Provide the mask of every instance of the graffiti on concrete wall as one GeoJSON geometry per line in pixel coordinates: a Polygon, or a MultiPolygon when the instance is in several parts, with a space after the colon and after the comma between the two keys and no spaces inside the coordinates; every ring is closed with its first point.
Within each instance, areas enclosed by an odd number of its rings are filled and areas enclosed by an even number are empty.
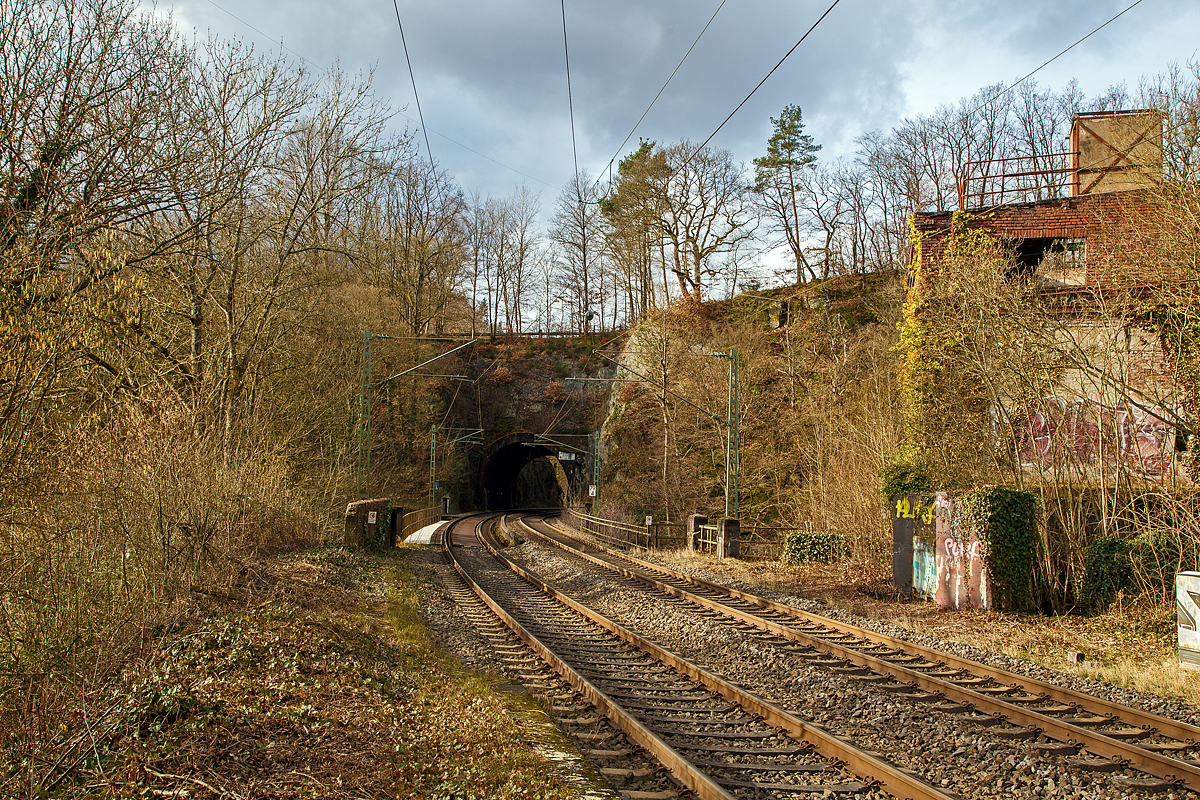
{"type": "Polygon", "coordinates": [[[1174,431],[1162,417],[1167,415],[1163,411],[1108,406],[1088,400],[1080,401],[1051,396],[1043,399],[1037,407],[1013,419],[1016,450],[1022,464],[1046,470],[1066,466],[1123,469],[1151,480],[1162,480],[1171,476],[1174,469],[1174,431]]]}
{"type": "Polygon", "coordinates": [[[990,584],[982,544],[975,530],[966,524],[962,500],[939,491],[936,501],[936,554],[937,586],[934,600],[940,607],[961,609],[969,607],[987,609],[992,606],[990,584]]]}

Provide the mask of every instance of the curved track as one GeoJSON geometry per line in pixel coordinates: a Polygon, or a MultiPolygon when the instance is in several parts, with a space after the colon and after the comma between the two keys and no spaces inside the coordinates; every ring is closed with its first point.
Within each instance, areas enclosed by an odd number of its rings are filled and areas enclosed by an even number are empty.
{"type": "Polygon", "coordinates": [[[1178,786],[1200,791],[1200,762],[1195,761],[1200,741],[1200,728],[844,623],[688,575],[605,547],[556,525],[529,516],[519,522],[525,531],[577,557],[612,571],[645,590],[658,592],[783,639],[811,664],[844,674],[858,674],[882,690],[907,696],[964,721],[990,727],[999,738],[1030,739],[1044,737],[1061,743],[1056,753],[1070,756],[1068,763],[1086,770],[1112,771],[1130,767],[1155,779],[1125,781],[1129,788],[1160,790],[1178,786]]]}
{"type": "MultiPolygon", "coordinates": [[[[640,637],[564,595],[502,555],[487,533],[498,516],[477,516],[455,521],[443,537],[444,554],[477,598],[529,649],[631,742],[669,770],[672,780],[703,800],[824,796],[881,797],[880,787],[893,796],[918,800],[949,800],[949,795],[801,719],[640,637]]],[[[623,794],[635,797],[665,797],[664,790],[641,789],[623,794]]],[[[630,748],[620,743],[610,745],[604,754],[624,754],[630,748]]],[[[640,771],[602,768],[604,774],[640,771]]],[[[510,650],[504,657],[522,659],[510,650]]]]}

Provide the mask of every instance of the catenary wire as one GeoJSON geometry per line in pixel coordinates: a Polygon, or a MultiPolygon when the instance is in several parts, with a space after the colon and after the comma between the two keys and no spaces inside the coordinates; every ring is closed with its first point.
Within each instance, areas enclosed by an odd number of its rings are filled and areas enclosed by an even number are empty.
{"type": "MultiPolygon", "coordinates": [[[[681,67],[722,8],[727,0],[722,0],[705,25],[652,100],[634,125],[629,133],[618,147],[616,151],[604,169],[610,170],[623,149],[678,71],[681,67]]],[[[599,176],[595,182],[599,183],[599,176]]]]}
{"type": "MultiPolygon", "coordinates": [[[[519,170],[482,153],[461,142],[434,129],[424,126],[422,122],[413,118],[402,112],[396,111],[398,115],[430,132],[463,149],[526,178],[550,188],[559,188],[554,185],[519,170]]],[[[275,39],[266,33],[212,0],[206,0],[210,4],[227,15],[279,46],[319,72],[328,73],[330,68],[322,67],[300,53],[285,46],[282,41],[275,39]]]]}
{"type": "Polygon", "coordinates": [[[568,42],[567,35],[567,26],[565,12],[565,0],[560,0],[562,15],[563,36],[564,44],[564,55],[566,70],[571,131],[572,145],[574,161],[575,175],[578,178],[579,172],[574,119],[573,114],[573,102],[571,89],[568,42]]]}
{"type": "Polygon", "coordinates": [[[435,166],[430,146],[427,127],[424,122],[415,79],[407,47],[397,0],[393,0],[393,3],[402,41],[402,44],[411,81],[423,135],[426,143],[428,155],[431,167],[435,166]]]}
{"type": "Polygon", "coordinates": [[[1056,60],[1140,4],[1144,0],[1136,0],[1133,3],[1087,34],[1039,66],[1023,77],[966,113],[963,117],[964,121],[988,105],[1020,85],[1042,69],[1056,60]]]}
{"type": "Polygon", "coordinates": [[[840,0],[835,0],[828,8],[767,74],[750,92],[712,133],[691,153],[686,161],[680,167],[681,171],[701,151],[745,104],[784,62],[808,37],[833,10],[839,4],[840,0]]]}
{"type": "Polygon", "coordinates": [[[247,27],[275,43],[279,44],[282,49],[287,51],[316,69],[321,70],[316,64],[310,61],[302,55],[283,44],[282,39],[276,40],[268,34],[248,22],[212,0],[206,0],[209,4],[236,20],[247,27]]]}

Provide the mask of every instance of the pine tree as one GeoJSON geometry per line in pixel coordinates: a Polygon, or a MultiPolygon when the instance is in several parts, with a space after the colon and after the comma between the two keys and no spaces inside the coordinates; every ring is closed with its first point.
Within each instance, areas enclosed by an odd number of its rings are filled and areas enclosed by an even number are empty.
{"type": "Polygon", "coordinates": [[[794,105],[786,105],[779,118],[770,118],[775,130],[767,143],[767,155],[754,159],[755,175],[754,191],[762,196],[762,205],[776,232],[783,234],[795,258],[797,283],[804,283],[804,269],[816,277],[804,254],[801,239],[801,213],[796,197],[801,171],[816,161],[816,154],[821,148],[809,134],[804,133],[801,108],[794,105]]]}

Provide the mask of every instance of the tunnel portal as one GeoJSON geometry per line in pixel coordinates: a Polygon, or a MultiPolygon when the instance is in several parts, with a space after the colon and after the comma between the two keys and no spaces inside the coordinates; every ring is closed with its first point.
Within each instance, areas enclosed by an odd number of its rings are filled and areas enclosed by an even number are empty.
{"type": "Polygon", "coordinates": [[[558,448],[541,440],[536,434],[522,432],[506,435],[489,446],[479,466],[476,490],[477,504],[485,510],[502,510],[518,508],[557,508],[563,506],[565,500],[577,483],[577,461],[560,462],[558,448]]]}

